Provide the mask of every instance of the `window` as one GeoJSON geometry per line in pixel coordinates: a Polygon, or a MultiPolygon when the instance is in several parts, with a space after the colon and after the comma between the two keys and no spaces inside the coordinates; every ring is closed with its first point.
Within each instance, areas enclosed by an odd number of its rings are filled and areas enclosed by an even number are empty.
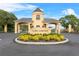
{"type": "Polygon", "coordinates": [[[40,27],[40,25],[36,25],[36,27],[40,27]]]}
{"type": "Polygon", "coordinates": [[[46,28],[46,24],[45,24],[41,27],[46,28]]]}
{"type": "Polygon", "coordinates": [[[36,15],[36,20],[40,20],[40,15],[36,15]]]}

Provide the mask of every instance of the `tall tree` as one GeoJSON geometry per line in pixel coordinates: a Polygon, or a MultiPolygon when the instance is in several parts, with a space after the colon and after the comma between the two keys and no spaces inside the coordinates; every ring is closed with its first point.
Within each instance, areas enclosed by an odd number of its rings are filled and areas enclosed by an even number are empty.
{"type": "Polygon", "coordinates": [[[15,20],[17,20],[16,16],[12,13],[6,12],[8,11],[0,10],[0,26],[1,24],[4,28],[4,32],[7,32],[7,25],[9,24],[13,24],[15,20]]]}
{"type": "Polygon", "coordinates": [[[59,20],[61,21],[62,26],[66,28],[67,29],[69,24],[71,24],[74,31],[75,30],[76,31],[77,26],[78,28],[78,18],[76,16],[72,15],[67,15],[63,17],[62,16],[59,20]]]}

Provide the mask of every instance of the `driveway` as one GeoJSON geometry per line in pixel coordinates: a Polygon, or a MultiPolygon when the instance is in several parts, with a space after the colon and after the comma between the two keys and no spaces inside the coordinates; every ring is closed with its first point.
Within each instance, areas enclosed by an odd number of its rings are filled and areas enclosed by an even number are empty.
{"type": "Polygon", "coordinates": [[[67,39],[68,38],[70,41],[70,42],[65,44],[55,45],[24,45],[18,44],[14,42],[13,43],[13,38],[14,40],[17,36],[17,34],[11,33],[0,33],[0,56],[79,56],[79,34],[73,34],[63,33],[67,39]]]}

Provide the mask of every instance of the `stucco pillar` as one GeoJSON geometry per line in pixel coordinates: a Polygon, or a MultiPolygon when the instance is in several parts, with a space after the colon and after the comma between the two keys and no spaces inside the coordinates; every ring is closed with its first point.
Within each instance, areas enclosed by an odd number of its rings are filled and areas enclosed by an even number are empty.
{"type": "Polygon", "coordinates": [[[69,24],[68,27],[68,32],[71,32],[72,28],[71,29],[71,24],[69,24]]]}
{"type": "Polygon", "coordinates": [[[7,32],[7,24],[5,24],[4,27],[4,32],[7,32]]]}
{"type": "Polygon", "coordinates": [[[18,24],[18,30],[17,30],[19,34],[20,32],[20,24],[18,24]]]}
{"type": "Polygon", "coordinates": [[[59,35],[60,33],[60,29],[61,31],[60,27],[61,25],[62,24],[58,23],[58,31],[57,29],[58,33],[59,35]]]}
{"type": "Polygon", "coordinates": [[[55,24],[55,33],[57,33],[57,24],[55,24]]]}
{"type": "Polygon", "coordinates": [[[18,22],[15,22],[15,33],[19,33],[18,32],[17,26],[18,28],[17,23],[18,22]]]}
{"type": "Polygon", "coordinates": [[[46,28],[48,28],[48,23],[46,23],[46,28]]]}

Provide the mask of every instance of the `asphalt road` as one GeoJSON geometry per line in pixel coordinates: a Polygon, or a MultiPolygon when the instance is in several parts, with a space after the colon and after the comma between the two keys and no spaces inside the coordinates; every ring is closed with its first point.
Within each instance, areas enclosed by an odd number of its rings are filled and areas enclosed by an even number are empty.
{"type": "Polygon", "coordinates": [[[57,45],[26,45],[18,44],[14,42],[13,43],[13,39],[14,39],[18,36],[16,34],[12,33],[0,33],[0,56],[79,56],[79,34],[72,34],[64,33],[65,37],[69,39],[71,41],[69,43],[57,45]]]}

